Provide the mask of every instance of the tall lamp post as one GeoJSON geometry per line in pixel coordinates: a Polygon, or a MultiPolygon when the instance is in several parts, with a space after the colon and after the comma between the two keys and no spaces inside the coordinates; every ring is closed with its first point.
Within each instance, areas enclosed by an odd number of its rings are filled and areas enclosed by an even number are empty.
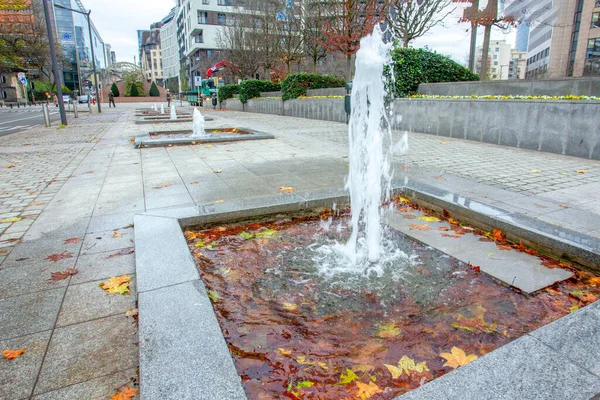
{"type": "Polygon", "coordinates": [[[95,58],[94,47],[90,17],[91,11],[85,12],[73,9],[54,3],[54,6],[57,8],[63,9],[81,14],[86,15],[88,24],[89,31],[91,52],[94,78],[96,89],[97,100],[98,112],[101,113],[100,90],[98,86],[98,79],[97,75],[95,58]]]}
{"type": "Polygon", "coordinates": [[[51,23],[49,4],[50,0],[44,0],[43,2],[45,17],[47,28],[48,38],[51,55],[55,84],[57,89],[58,103],[62,125],[67,125],[67,120],[66,113],[62,96],[62,87],[61,72],[58,67],[56,51],[54,40],[54,36],[52,28],[52,21],[51,23]]]}

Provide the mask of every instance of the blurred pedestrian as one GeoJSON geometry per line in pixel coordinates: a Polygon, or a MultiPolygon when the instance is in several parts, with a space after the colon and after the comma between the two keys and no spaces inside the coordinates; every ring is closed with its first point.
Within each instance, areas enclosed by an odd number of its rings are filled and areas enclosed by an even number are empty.
{"type": "Polygon", "coordinates": [[[108,96],[109,100],[109,108],[111,108],[111,103],[112,105],[112,107],[116,108],[116,106],[114,100],[114,95],[112,91],[113,90],[109,90],[108,96]]]}

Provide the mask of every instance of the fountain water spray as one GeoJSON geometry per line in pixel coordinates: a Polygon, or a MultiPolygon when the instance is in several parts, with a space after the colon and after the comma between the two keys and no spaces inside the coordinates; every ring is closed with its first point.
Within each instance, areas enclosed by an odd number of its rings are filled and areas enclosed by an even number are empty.
{"type": "Polygon", "coordinates": [[[196,137],[199,136],[203,136],[205,133],[205,127],[204,129],[205,122],[204,118],[200,112],[197,108],[194,108],[193,115],[193,123],[192,128],[193,126],[193,131],[192,136],[196,137]]]}
{"type": "Polygon", "coordinates": [[[176,109],[174,104],[171,105],[170,115],[170,119],[172,120],[176,120],[177,118],[176,109]]]}
{"type": "Polygon", "coordinates": [[[382,236],[380,208],[381,201],[389,198],[391,179],[390,167],[387,151],[384,151],[384,140],[391,139],[391,127],[386,113],[385,100],[384,66],[391,63],[390,52],[391,45],[383,42],[381,29],[376,25],[372,34],[361,39],[360,48],[356,55],[356,69],[351,98],[352,110],[349,125],[349,173],[345,188],[349,191],[352,214],[352,233],[347,243],[348,254],[356,260],[356,249],[359,231],[364,224],[369,263],[379,262],[382,236]]]}
{"type": "Polygon", "coordinates": [[[152,107],[152,110],[156,112],[157,111],[158,111],[156,103],[154,103],[152,107]]]}
{"type": "Polygon", "coordinates": [[[163,115],[165,114],[164,104],[161,104],[161,108],[160,112],[162,116],[163,115]]]}

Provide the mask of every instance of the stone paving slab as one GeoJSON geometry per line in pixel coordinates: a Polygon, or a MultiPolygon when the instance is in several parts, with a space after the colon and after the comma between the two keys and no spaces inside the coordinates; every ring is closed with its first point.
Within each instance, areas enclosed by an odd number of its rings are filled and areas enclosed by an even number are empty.
{"type": "MultiPolygon", "coordinates": [[[[239,376],[236,371],[229,351],[221,332],[205,288],[200,279],[192,282],[183,283],[143,292],[139,294],[141,336],[140,341],[140,364],[141,396],[145,399],[224,399],[233,400],[246,398],[239,376]],[[182,329],[171,329],[174,325],[182,329]],[[181,321],[187,321],[183,326],[181,321]]],[[[194,261],[190,260],[189,268],[195,269],[194,261]]]]}

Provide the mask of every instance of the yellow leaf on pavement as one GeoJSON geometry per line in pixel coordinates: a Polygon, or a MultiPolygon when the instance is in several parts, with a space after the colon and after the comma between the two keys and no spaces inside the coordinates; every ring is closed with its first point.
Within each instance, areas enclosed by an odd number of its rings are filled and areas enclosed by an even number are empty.
{"type": "Polygon", "coordinates": [[[534,173],[540,173],[541,171],[537,169],[533,169],[535,170],[532,170],[529,172],[534,173]]]}
{"type": "Polygon", "coordinates": [[[220,170],[214,170],[215,173],[220,173],[223,171],[219,169],[220,170]]]}
{"type": "Polygon", "coordinates": [[[129,292],[130,277],[128,275],[124,275],[120,277],[115,276],[110,278],[109,277],[109,281],[105,283],[105,282],[100,283],[99,286],[110,294],[114,294],[118,293],[123,294],[128,294],[129,292]]]}
{"type": "Polygon", "coordinates": [[[114,233],[113,231],[113,236],[112,234],[113,238],[123,237],[122,236],[122,235],[115,231],[114,233]]]}
{"type": "Polygon", "coordinates": [[[461,366],[463,366],[479,358],[473,354],[467,355],[463,350],[455,346],[451,348],[451,353],[441,353],[440,356],[441,357],[448,361],[442,366],[450,367],[455,369],[461,366]]]}
{"type": "Polygon", "coordinates": [[[428,222],[438,222],[441,220],[436,217],[432,216],[421,216],[417,219],[422,220],[428,222]]]}
{"type": "Polygon", "coordinates": [[[292,187],[286,187],[282,186],[278,188],[280,189],[278,190],[283,191],[289,193],[293,193],[294,191],[292,187]]]}
{"type": "Polygon", "coordinates": [[[575,171],[575,172],[582,174],[586,173],[585,172],[585,170],[580,169],[575,171]]]}
{"type": "Polygon", "coordinates": [[[10,223],[17,222],[22,220],[23,219],[18,217],[14,217],[12,218],[7,218],[0,221],[0,223],[10,223]]]}

